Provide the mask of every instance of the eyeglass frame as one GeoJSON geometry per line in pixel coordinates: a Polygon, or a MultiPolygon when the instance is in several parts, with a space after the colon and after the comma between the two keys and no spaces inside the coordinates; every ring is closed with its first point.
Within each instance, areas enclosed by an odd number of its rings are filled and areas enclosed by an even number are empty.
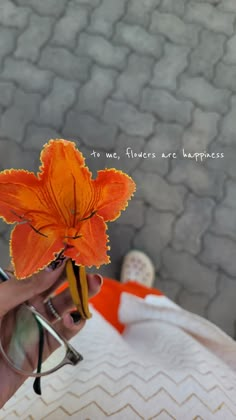
{"type": "MultiPolygon", "coordinates": [[[[53,335],[50,331],[50,329],[55,333],[54,337],[56,336],[62,341],[66,348],[66,353],[64,358],[60,364],[56,367],[46,372],[40,373],[29,373],[19,368],[15,367],[6,354],[3,348],[1,340],[1,334],[0,337],[0,351],[9,366],[13,369],[18,373],[20,373],[25,376],[38,378],[41,377],[46,376],[57,371],[62,367],[68,364],[71,365],[76,366],[79,362],[83,360],[83,356],[70,344],[66,338],[64,338],[44,316],[38,312],[34,306],[24,303],[18,306],[25,306],[38,318],[43,321],[41,325],[46,324],[49,329],[47,327],[46,329],[49,334],[53,335]]],[[[0,266],[0,280],[6,281],[10,279],[5,272],[0,266]]],[[[0,321],[0,333],[1,331],[2,323],[3,317],[0,321]]]]}

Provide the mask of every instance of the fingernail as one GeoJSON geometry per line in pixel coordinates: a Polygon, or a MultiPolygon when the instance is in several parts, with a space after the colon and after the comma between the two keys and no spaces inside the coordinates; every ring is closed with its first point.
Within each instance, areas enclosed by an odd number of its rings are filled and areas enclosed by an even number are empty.
{"type": "Polygon", "coordinates": [[[46,272],[51,272],[57,269],[62,266],[62,265],[64,262],[66,257],[61,257],[58,259],[56,259],[49,264],[45,269],[46,272]]]}
{"type": "Polygon", "coordinates": [[[103,282],[103,277],[101,275],[97,274],[95,274],[94,277],[98,285],[98,286],[102,286],[103,282]]]}
{"type": "Polygon", "coordinates": [[[76,311],[74,311],[70,313],[70,315],[72,319],[74,324],[78,324],[81,320],[82,318],[80,313],[76,311]]]}

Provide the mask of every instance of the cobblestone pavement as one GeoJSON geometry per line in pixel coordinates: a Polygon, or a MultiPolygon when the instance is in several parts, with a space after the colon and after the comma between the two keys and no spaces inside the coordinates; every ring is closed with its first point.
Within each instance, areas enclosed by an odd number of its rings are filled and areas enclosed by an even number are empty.
{"type": "MultiPolygon", "coordinates": [[[[0,169],[12,167],[37,170],[39,150],[49,138],[61,137],[75,140],[87,159],[87,164],[95,171],[106,166],[125,170],[137,181],[137,192],[127,211],[109,227],[112,263],[101,271],[118,277],[121,260],[126,251],[133,247],[146,251],[156,264],[156,286],[185,308],[207,317],[230,334],[235,335],[236,304],[236,101],[236,0],[1,0],[0,7],[0,169]],[[201,160],[183,156],[183,148],[186,153],[204,152],[224,154],[224,158],[209,158],[201,160]],[[161,158],[162,153],[177,153],[177,157],[161,158]],[[120,159],[106,157],[106,152],[117,153],[120,159]],[[134,153],[147,153],[142,157],[135,157],[134,153]],[[92,155],[93,151],[100,153],[100,157],[92,155]],[[129,147],[130,157],[125,154],[129,147]]],[[[4,223],[0,222],[1,264],[7,262],[9,231],[4,223]]]]}

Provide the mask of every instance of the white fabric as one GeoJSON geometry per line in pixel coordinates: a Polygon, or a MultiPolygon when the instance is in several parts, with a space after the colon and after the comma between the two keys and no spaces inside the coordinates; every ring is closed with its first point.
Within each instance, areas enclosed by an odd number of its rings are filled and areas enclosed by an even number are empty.
{"type": "Polygon", "coordinates": [[[122,337],[93,309],[93,317],[87,324],[83,331],[72,340],[72,344],[84,355],[84,361],[75,368],[68,366],[42,380],[43,396],[38,398],[33,392],[30,378],[1,411],[0,419],[53,419],[58,420],[68,418],[83,420],[87,419],[98,420],[106,418],[122,420],[145,419],[169,419],[188,420],[193,419],[216,420],[220,419],[229,420],[236,418],[236,343],[216,326],[198,316],[182,309],[166,298],[149,296],[144,300],[123,292],[119,313],[121,321],[128,325],[122,337]]]}

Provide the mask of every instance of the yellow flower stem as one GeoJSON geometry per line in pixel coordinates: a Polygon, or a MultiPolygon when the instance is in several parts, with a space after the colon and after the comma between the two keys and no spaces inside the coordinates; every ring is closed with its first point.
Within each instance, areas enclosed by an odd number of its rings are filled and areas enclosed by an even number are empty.
{"type": "Polygon", "coordinates": [[[66,264],[66,269],[67,279],[69,284],[71,296],[74,303],[77,309],[80,313],[83,319],[87,319],[91,317],[89,310],[88,303],[88,287],[86,274],[86,270],[84,266],[79,266],[79,279],[77,279],[74,270],[72,260],[69,259],[66,264]]]}

